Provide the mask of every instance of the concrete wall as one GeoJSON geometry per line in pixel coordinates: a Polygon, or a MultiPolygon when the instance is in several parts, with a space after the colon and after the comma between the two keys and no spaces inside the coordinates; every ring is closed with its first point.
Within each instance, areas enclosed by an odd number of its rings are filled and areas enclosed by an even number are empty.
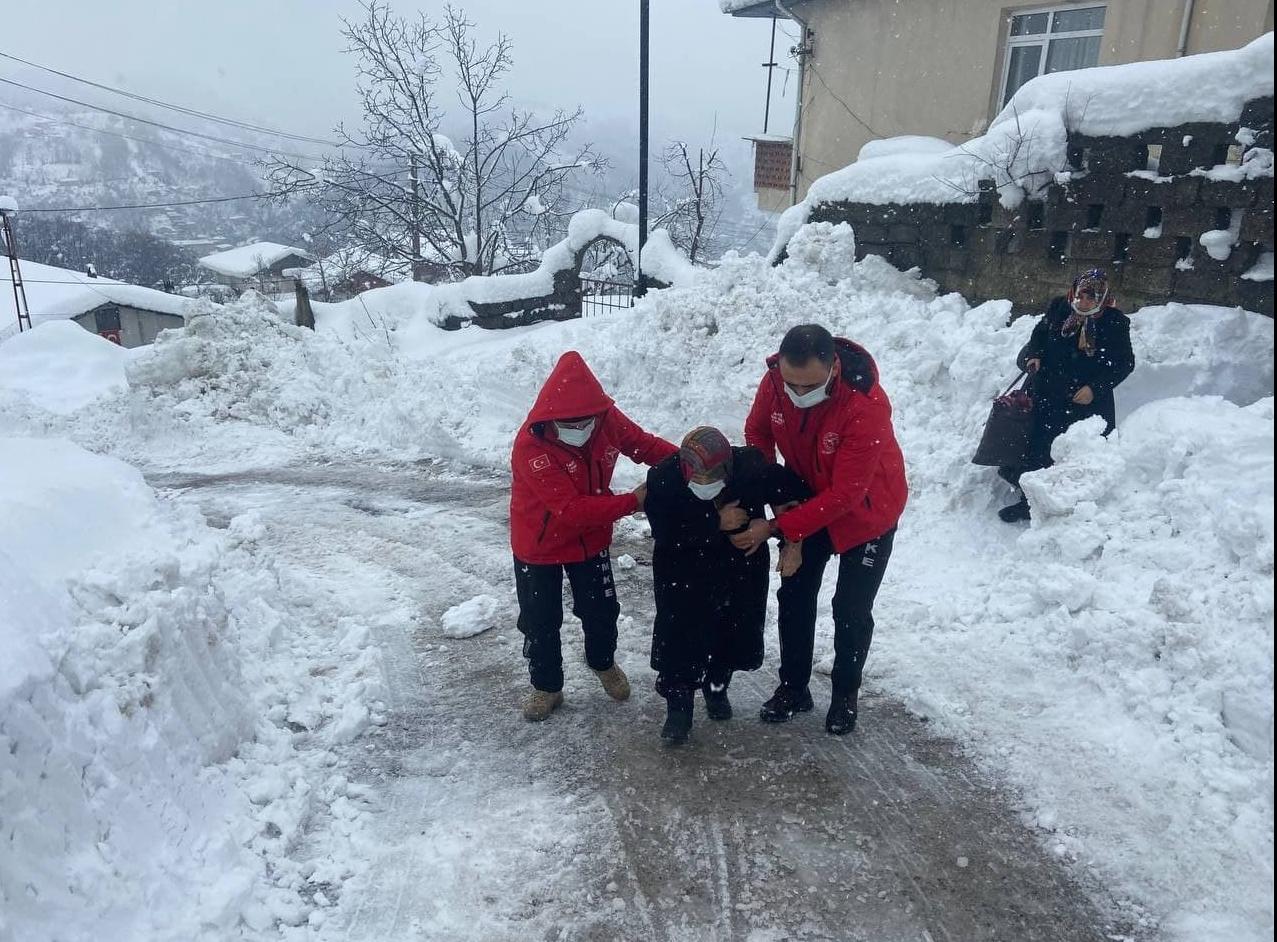
{"type": "MultiPolygon", "coordinates": [[[[118,307],[122,345],[128,349],[151,344],[161,330],[182,328],[185,324],[184,317],[125,306],[103,305],[103,307],[118,307]]],[[[75,317],[74,321],[93,333],[98,333],[97,322],[97,312],[99,308],[75,317]]]]}
{"type": "Polygon", "coordinates": [[[1240,124],[1257,132],[1255,147],[1273,148],[1273,98],[1251,101],[1236,124],[1191,124],[1146,132],[1130,138],[1070,138],[1075,177],[1068,185],[1052,184],[1044,199],[1007,212],[996,200],[991,180],[983,183],[978,203],[887,205],[832,203],[813,207],[812,221],[848,222],[855,230],[858,256],[877,253],[901,268],[917,267],[944,290],[960,292],[972,302],[1007,297],[1020,313],[1040,312],[1053,297],[1063,293],[1078,272],[1094,267],[1107,268],[1120,306],[1128,311],[1173,300],[1239,307],[1273,316],[1273,282],[1241,278],[1266,253],[1274,252],[1274,179],[1270,176],[1241,183],[1210,180],[1192,171],[1213,166],[1234,142],[1240,124]],[[1224,219],[1238,227],[1236,244],[1226,260],[1214,260],[1199,243],[1202,233],[1220,228],[1224,219]],[[1128,176],[1143,167],[1151,144],[1163,146],[1160,180],[1128,176]]]}
{"type": "MultiPolygon", "coordinates": [[[[872,139],[907,134],[929,135],[959,143],[981,133],[1000,108],[1007,29],[1012,13],[1054,4],[977,0],[812,0],[797,7],[815,32],[814,51],[804,88],[805,113],[801,144],[800,199],[812,181],[854,161],[862,145],[872,139]]],[[[1175,57],[1185,0],[1096,0],[1107,7],[1100,65],[1175,57]]],[[[1273,0],[1197,0],[1187,51],[1193,53],[1237,48],[1273,28],[1273,0]]]]}

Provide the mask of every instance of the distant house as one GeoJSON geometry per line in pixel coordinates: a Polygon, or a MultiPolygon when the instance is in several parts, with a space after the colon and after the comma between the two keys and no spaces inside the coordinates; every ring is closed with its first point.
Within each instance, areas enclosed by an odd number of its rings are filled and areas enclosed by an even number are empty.
{"type": "Polygon", "coordinates": [[[208,255],[199,259],[200,266],[211,273],[215,282],[226,285],[237,291],[253,288],[267,294],[292,292],[292,279],[283,274],[285,270],[307,267],[316,261],[316,257],[305,249],[269,242],[256,242],[229,250],[208,255]]]}
{"type": "MultiPolygon", "coordinates": [[[[21,274],[33,325],[52,320],[72,320],[88,330],[129,348],[151,344],[161,330],[184,327],[187,299],[153,289],[127,284],[103,277],[92,277],[80,272],[21,260],[21,274]]],[[[16,322],[11,276],[6,264],[0,271],[0,334],[7,333],[16,322]]]]}
{"type": "Polygon", "coordinates": [[[326,301],[346,300],[371,289],[385,287],[411,279],[411,265],[406,261],[389,259],[358,248],[343,248],[307,267],[296,270],[286,269],[286,273],[299,277],[314,297],[326,301]]]}
{"type": "Polygon", "coordinates": [[[1009,2],[1002,0],[719,0],[722,11],[736,17],[789,18],[797,22],[803,38],[795,49],[800,95],[795,116],[784,118],[788,134],[755,137],[755,187],[760,208],[779,211],[802,199],[813,180],[854,162],[862,146],[872,140],[907,135],[929,136],[957,144],[981,133],[1021,86],[1041,74],[1238,48],[1274,28],[1273,0],[1092,0],[1088,2],[1009,2]]]}

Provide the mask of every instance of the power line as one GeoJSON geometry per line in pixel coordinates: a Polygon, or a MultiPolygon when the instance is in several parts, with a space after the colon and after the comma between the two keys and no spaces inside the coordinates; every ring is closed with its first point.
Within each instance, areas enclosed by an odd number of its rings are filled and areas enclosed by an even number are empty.
{"type": "Polygon", "coordinates": [[[98,105],[54,93],[5,78],[0,77],[0,82],[66,102],[109,114],[139,123],[152,126],[175,133],[199,138],[240,148],[271,154],[280,154],[310,161],[321,162],[325,158],[255,145],[244,142],[175,127],[148,119],[117,111],[98,105]]]}
{"type": "Polygon", "coordinates": [[[334,147],[341,146],[334,142],[314,137],[300,135],[213,114],[156,99],[103,84],[26,60],[0,51],[0,58],[8,59],[73,81],[152,105],[172,110],[187,115],[260,133],[265,133],[288,139],[334,147]]]}
{"type": "Polygon", "coordinates": [[[55,123],[82,129],[91,132],[169,149],[182,153],[201,155],[256,171],[258,168],[251,164],[202,149],[189,147],[182,147],[149,139],[136,137],[106,129],[98,128],[28,110],[9,104],[0,102],[0,107],[55,123]]]}
{"type": "Polygon", "coordinates": [[[139,204],[112,206],[100,206],[61,208],[38,208],[24,209],[23,213],[74,212],[106,211],[163,208],[220,203],[243,200],[263,199],[265,194],[249,194],[245,195],[160,203],[139,204]]]}

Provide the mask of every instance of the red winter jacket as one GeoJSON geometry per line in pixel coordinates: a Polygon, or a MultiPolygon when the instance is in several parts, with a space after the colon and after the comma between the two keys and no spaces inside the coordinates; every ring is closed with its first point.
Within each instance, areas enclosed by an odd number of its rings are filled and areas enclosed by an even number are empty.
{"type": "Polygon", "coordinates": [[[777,525],[788,540],[801,540],[827,527],[835,551],[840,553],[881,536],[897,524],[908,498],[903,457],[893,431],[891,402],[879,384],[876,364],[864,348],[840,337],[836,342],[841,373],[828,400],[806,410],[796,408],[787,395],[779,370],[779,355],[771,356],[746,423],[745,439],[774,461],[777,448],[786,463],[816,494],[811,500],[777,518],[777,525]]]}
{"type": "Polygon", "coordinates": [[[678,450],[674,445],[644,431],[617,409],[579,353],[570,350],[559,359],[516,437],[512,451],[511,542],[514,555],[523,562],[535,564],[561,564],[584,561],[611,545],[613,522],[636,511],[638,505],[632,493],[613,495],[609,487],[618,456],[623,454],[640,464],[654,465],[678,450]],[[579,449],[557,439],[552,420],[597,416],[596,426],[588,442],[579,449]]]}

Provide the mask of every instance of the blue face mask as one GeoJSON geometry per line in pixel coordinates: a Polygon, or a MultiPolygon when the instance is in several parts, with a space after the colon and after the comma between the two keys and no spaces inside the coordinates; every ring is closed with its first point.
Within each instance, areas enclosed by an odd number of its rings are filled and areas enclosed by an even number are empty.
{"type": "Polygon", "coordinates": [[[705,501],[712,500],[720,494],[725,489],[725,481],[718,481],[705,484],[693,482],[688,482],[688,486],[692,493],[698,498],[705,501]]]}

